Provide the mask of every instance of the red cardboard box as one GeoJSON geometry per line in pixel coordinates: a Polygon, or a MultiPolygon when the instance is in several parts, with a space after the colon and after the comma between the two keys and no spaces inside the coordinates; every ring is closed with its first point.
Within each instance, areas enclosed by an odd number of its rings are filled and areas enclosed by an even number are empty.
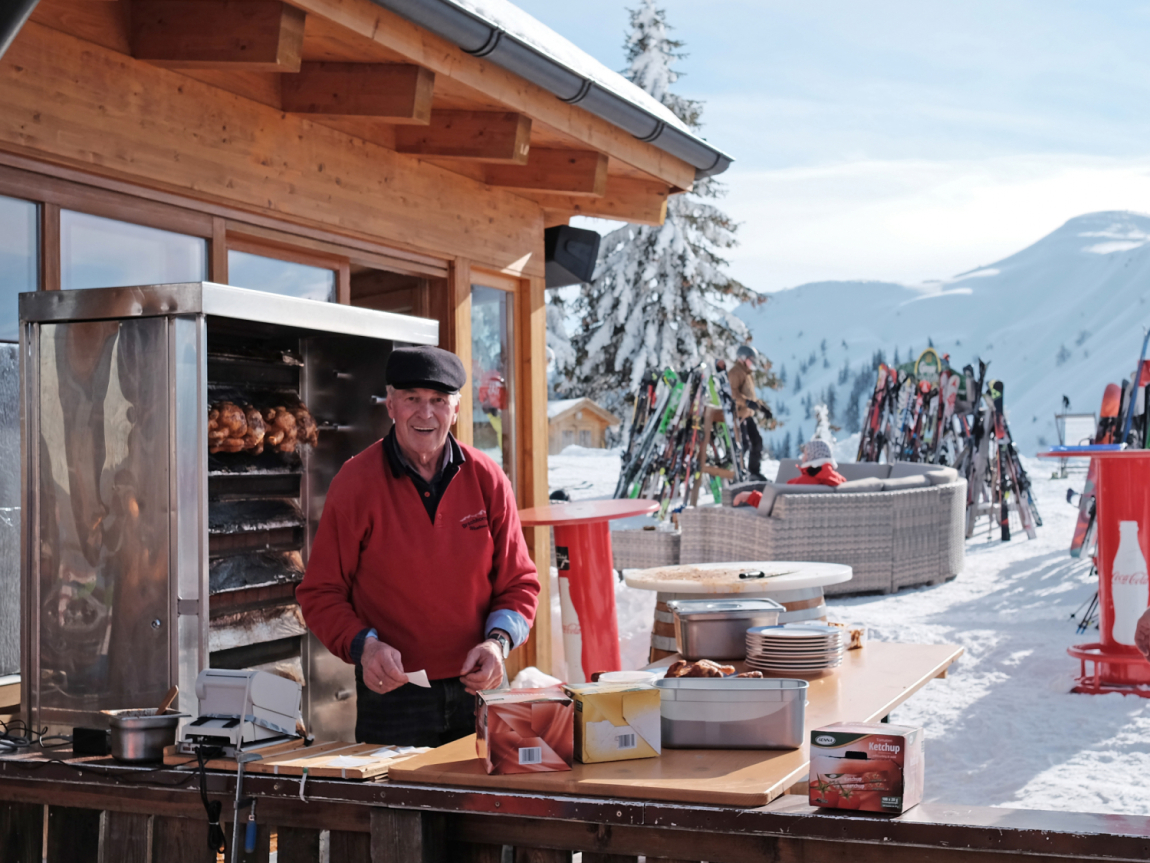
{"type": "Polygon", "coordinates": [[[899,814],[921,802],[924,784],[923,731],[919,728],[880,723],[837,723],[811,731],[809,801],[812,806],[899,814]]]}
{"type": "Polygon", "coordinates": [[[483,759],[487,773],[504,774],[571,770],[574,750],[574,705],[572,700],[559,686],[535,689],[481,691],[478,698],[476,747],[478,756],[483,759]]]}

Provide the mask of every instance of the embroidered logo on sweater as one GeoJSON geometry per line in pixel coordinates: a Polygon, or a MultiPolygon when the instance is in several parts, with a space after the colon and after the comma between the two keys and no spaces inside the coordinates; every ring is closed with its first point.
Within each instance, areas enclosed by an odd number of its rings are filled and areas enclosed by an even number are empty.
{"type": "Polygon", "coordinates": [[[480,530],[488,527],[488,521],[486,509],[481,509],[479,512],[463,517],[460,522],[462,527],[472,530],[480,530]]]}

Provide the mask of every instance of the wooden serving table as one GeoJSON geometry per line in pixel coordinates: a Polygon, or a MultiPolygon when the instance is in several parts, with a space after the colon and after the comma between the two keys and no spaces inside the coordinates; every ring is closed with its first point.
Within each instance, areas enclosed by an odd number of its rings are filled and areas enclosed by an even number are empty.
{"type": "MultiPolygon", "coordinates": [[[[571,771],[488,776],[476,754],[473,735],[394,765],[390,771],[391,781],[573,795],[627,798],[742,807],[761,807],[807,779],[809,768],[808,744],[798,750],[709,750],[665,749],[659,758],[586,765],[576,762],[571,771]]],[[[954,645],[918,645],[874,641],[861,650],[847,651],[842,666],[834,673],[810,681],[805,738],[811,729],[840,721],[879,721],[935,677],[943,676],[964,650],[954,645]]]]}

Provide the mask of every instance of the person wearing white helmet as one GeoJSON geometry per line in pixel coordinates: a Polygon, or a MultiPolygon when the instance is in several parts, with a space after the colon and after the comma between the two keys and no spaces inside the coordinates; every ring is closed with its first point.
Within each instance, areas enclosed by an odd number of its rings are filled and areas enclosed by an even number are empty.
{"type": "Polygon", "coordinates": [[[826,441],[815,438],[802,445],[802,457],[799,467],[800,471],[799,475],[788,480],[787,484],[815,484],[831,486],[838,486],[845,482],[845,478],[836,471],[837,465],[830,446],[826,441]]]}
{"type": "Polygon", "coordinates": [[[748,469],[751,479],[757,481],[764,481],[761,471],[762,438],[755,420],[754,411],[761,411],[770,419],[770,411],[758,400],[752,377],[752,370],[759,361],[759,353],[754,347],[745,344],[739,346],[736,352],[736,358],[728,374],[729,383],[736,405],[736,414],[744,449],[748,452],[748,469]]]}

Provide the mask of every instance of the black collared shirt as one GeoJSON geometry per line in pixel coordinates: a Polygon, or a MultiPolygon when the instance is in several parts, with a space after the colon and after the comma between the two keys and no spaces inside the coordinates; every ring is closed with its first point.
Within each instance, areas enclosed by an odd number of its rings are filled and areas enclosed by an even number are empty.
{"type": "Polygon", "coordinates": [[[397,443],[393,427],[383,440],[382,444],[387,461],[394,478],[398,479],[405,475],[411,479],[417,490],[428,514],[433,523],[439,503],[448,486],[466,459],[462,450],[455,438],[449,432],[443,460],[430,482],[423,478],[403,455],[397,443]]]}

